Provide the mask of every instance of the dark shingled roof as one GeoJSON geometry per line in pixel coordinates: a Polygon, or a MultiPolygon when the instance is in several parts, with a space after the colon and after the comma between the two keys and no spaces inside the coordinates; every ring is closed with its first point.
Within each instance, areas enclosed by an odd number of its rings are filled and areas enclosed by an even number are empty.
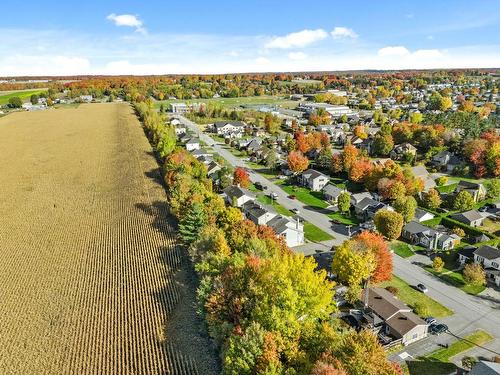
{"type": "Polygon", "coordinates": [[[494,247],[488,245],[484,245],[480,247],[474,252],[474,254],[484,258],[487,259],[491,260],[495,259],[500,258],[500,250],[494,247]]]}

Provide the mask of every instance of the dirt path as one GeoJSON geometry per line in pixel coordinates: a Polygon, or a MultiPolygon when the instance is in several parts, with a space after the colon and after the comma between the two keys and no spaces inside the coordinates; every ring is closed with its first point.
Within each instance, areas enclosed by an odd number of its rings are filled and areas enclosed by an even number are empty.
{"type": "Polygon", "coordinates": [[[157,165],[148,142],[128,104],[83,104],[77,109],[62,109],[29,113],[15,113],[0,119],[0,374],[212,374],[218,371],[215,351],[204,334],[202,321],[196,317],[193,306],[195,282],[185,255],[175,246],[175,234],[166,209],[164,190],[158,182],[157,165]]]}

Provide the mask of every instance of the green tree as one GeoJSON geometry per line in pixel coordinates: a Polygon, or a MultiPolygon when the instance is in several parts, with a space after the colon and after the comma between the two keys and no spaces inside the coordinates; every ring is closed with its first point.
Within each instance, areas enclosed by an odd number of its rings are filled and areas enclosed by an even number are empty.
{"type": "Polygon", "coordinates": [[[174,126],[170,125],[166,125],[161,134],[156,148],[161,158],[164,158],[174,151],[176,144],[176,135],[174,126]]]}
{"type": "Polygon", "coordinates": [[[372,274],[376,267],[376,262],[374,254],[368,251],[361,250],[356,246],[356,242],[352,240],[348,240],[336,249],[332,263],[332,271],[338,278],[340,280],[349,286],[358,286],[372,274]]]}
{"type": "Polygon", "coordinates": [[[396,239],[400,237],[404,221],[403,216],[399,213],[383,209],[376,212],[374,218],[374,222],[377,230],[383,235],[390,240],[396,239]]]}
{"type": "Polygon", "coordinates": [[[329,169],[330,166],[332,161],[332,157],[333,155],[331,147],[324,147],[320,152],[318,156],[316,161],[319,167],[323,169],[329,169]]]}
{"type": "Polygon", "coordinates": [[[267,154],[265,158],[265,163],[266,167],[272,170],[276,169],[277,164],[278,160],[278,156],[275,150],[270,150],[267,154]]]}
{"type": "Polygon", "coordinates": [[[21,108],[23,103],[20,97],[14,96],[16,97],[11,97],[9,100],[9,107],[14,108],[21,108]]]}
{"type": "Polygon", "coordinates": [[[39,96],[35,94],[33,94],[32,96],[31,94],[30,101],[33,105],[38,104],[39,96]]]}
{"type": "Polygon", "coordinates": [[[428,208],[433,210],[438,208],[441,205],[442,201],[440,196],[437,190],[433,189],[431,189],[427,192],[422,193],[422,203],[424,207],[428,208]]]}
{"type": "Polygon", "coordinates": [[[372,150],[375,155],[383,156],[387,156],[394,147],[394,142],[392,136],[387,134],[386,135],[378,133],[374,138],[372,146],[372,150]]]}
{"type": "Polygon", "coordinates": [[[435,180],[435,181],[438,186],[442,186],[446,185],[448,181],[448,177],[446,176],[440,176],[440,177],[435,180]]]}
{"type": "Polygon", "coordinates": [[[346,191],[345,191],[341,193],[340,194],[338,198],[338,207],[340,211],[344,213],[349,212],[350,208],[350,194],[346,191]]]}
{"type": "Polygon", "coordinates": [[[404,197],[400,197],[395,200],[393,204],[394,209],[402,215],[405,222],[411,221],[414,217],[417,206],[417,202],[414,197],[410,196],[406,196],[404,197]]]}
{"type": "Polygon", "coordinates": [[[207,223],[207,215],[202,204],[200,203],[194,203],[191,208],[185,216],[180,220],[179,225],[179,232],[182,239],[185,243],[189,244],[197,240],[200,232],[207,223]]]}
{"type": "Polygon", "coordinates": [[[494,199],[494,200],[499,198],[500,196],[500,179],[496,178],[497,179],[493,179],[489,180],[486,184],[487,192],[488,197],[494,199]]]}
{"type": "Polygon", "coordinates": [[[410,112],[409,119],[411,123],[413,123],[417,124],[422,122],[423,118],[423,117],[422,113],[418,112],[412,112],[411,114],[410,112]]]}
{"type": "Polygon", "coordinates": [[[469,210],[473,208],[475,203],[473,196],[467,191],[464,190],[459,192],[456,196],[453,201],[453,205],[452,206],[454,210],[460,211],[464,211],[469,210]]]}

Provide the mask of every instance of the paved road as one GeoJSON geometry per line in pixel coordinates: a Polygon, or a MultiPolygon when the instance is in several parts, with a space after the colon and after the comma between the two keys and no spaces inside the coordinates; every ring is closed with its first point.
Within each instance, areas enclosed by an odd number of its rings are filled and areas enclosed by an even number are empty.
{"type": "MultiPolygon", "coordinates": [[[[500,301],[494,301],[478,296],[469,295],[459,289],[446,284],[420,267],[411,263],[411,261],[395,255],[393,259],[394,267],[394,274],[412,285],[422,283],[427,286],[429,296],[454,311],[454,315],[443,320],[450,328],[453,333],[460,336],[479,328],[484,329],[500,339],[500,301]]],[[[258,182],[267,187],[267,193],[275,192],[277,196],[277,202],[288,209],[299,209],[301,218],[302,217],[336,238],[323,244],[307,244],[296,249],[299,251],[308,254],[312,253],[317,246],[320,250],[325,250],[341,243],[348,238],[342,231],[346,227],[340,226],[333,228],[327,216],[320,212],[312,210],[299,201],[289,199],[286,193],[272,182],[258,173],[252,172],[250,176],[252,182],[258,182]]],[[[200,140],[209,145],[232,165],[250,168],[246,163],[221,146],[209,136],[201,131],[196,124],[183,117],[177,116],[183,123],[199,136],[200,140]]],[[[411,354],[412,345],[406,349],[411,354]]],[[[500,348],[496,348],[499,352],[500,348]]]]}

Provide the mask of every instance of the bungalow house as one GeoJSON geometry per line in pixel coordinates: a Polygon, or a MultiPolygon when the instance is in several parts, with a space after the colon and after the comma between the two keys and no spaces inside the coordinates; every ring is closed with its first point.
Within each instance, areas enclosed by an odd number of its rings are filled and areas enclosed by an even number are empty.
{"type": "Polygon", "coordinates": [[[252,200],[245,202],[241,207],[242,211],[246,218],[258,225],[265,225],[273,218],[277,215],[273,210],[258,203],[252,200]]]}
{"type": "Polygon", "coordinates": [[[366,221],[371,220],[375,216],[376,212],[382,209],[386,209],[390,211],[394,210],[392,207],[381,202],[368,197],[363,199],[358,203],[354,205],[355,212],[357,217],[361,220],[366,221]]]}
{"type": "Polygon", "coordinates": [[[207,166],[207,176],[211,178],[214,174],[220,170],[221,170],[221,168],[215,161],[211,161],[207,166]]]}
{"type": "Polygon", "coordinates": [[[186,141],[185,146],[187,151],[191,151],[200,149],[200,141],[196,138],[191,138],[186,141]]]}
{"type": "Polygon", "coordinates": [[[478,227],[482,225],[485,218],[481,213],[476,210],[470,210],[468,211],[452,215],[453,219],[473,227],[478,227]]]}
{"type": "Polygon", "coordinates": [[[495,247],[487,245],[483,245],[477,249],[474,253],[474,262],[480,264],[484,267],[485,273],[488,280],[493,282],[500,287],[500,250],[495,247]]]}
{"type": "Polygon", "coordinates": [[[351,194],[351,205],[355,205],[362,201],[365,198],[370,198],[376,200],[377,200],[373,193],[369,192],[363,192],[359,193],[351,194]]]}
{"type": "Polygon", "coordinates": [[[229,204],[236,207],[242,207],[246,202],[255,200],[256,198],[255,194],[248,190],[237,186],[232,185],[227,187],[223,190],[223,194],[226,201],[229,204]]]}
{"type": "Polygon", "coordinates": [[[342,189],[332,184],[327,184],[323,189],[323,195],[324,199],[332,204],[336,204],[339,196],[342,192],[347,191],[344,189],[342,189]]]}
{"type": "Polygon", "coordinates": [[[298,218],[285,217],[281,215],[277,215],[266,224],[273,229],[277,235],[284,238],[287,244],[287,246],[292,247],[299,246],[304,244],[304,230],[303,225],[298,218]]]}
{"type": "Polygon", "coordinates": [[[413,244],[422,246],[430,250],[446,250],[453,249],[460,241],[460,237],[455,234],[450,235],[433,229],[424,225],[423,225],[416,221],[411,221],[403,227],[402,234],[402,238],[403,238],[409,241],[413,244]]]}
{"type": "Polygon", "coordinates": [[[428,335],[428,327],[427,323],[417,316],[410,308],[391,293],[384,288],[376,287],[369,287],[363,291],[362,297],[365,305],[365,310],[364,317],[371,324],[373,329],[397,340],[401,340],[401,343],[405,346],[424,338],[428,335]]]}
{"type": "Polygon", "coordinates": [[[435,216],[435,215],[427,211],[417,208],[415,211],[415,213],[414,220],[421,223],[422,222],[433,219],[435,216]]]}
{"type": "Polygon", "coordinates": [[[462,191],[466,191],[470,193],[473,197],[475,202],[478,202],[486,198],[486,189],[483,184],[479,183],[477,183],[461,180],[458,184],[455,191],[457,193],[462,191]]]}
{"type": "Polygon", "coordinates": [[[458,259],[458,263],[461,267],[462,266],[473,261],[474,259],[474,253],[477,249],[477,247],[469,245],[464,247],[457,250],[458,259]]]}
{"type": "Polygon", "coordinates": [[[424,183],[424,191],[428,191],[429,189],[437,187],[435,182],[431,177],[425,166],[421,165],[419,165],[411,168],[413,174],[416,178],[420,178],[424,183]]]}
{"type": "Polygon", "coordinates": [[[185,103],[172,103],[171,102],[170,107],[172,113],[184,114],[188,112],[189,110],[189,108],[187,104],[185,103]]]}
{"type": "Polygon", "coordinates": [[[182,122],[177,118],[173,118],[170,120],[170,124],[174,126],[177,126],[182,124],[182,122]]]}
{"type": "Polygon", "coordinates": [[[199,148],[191,151],[191,155],[198,159],[198,158],[202,157],[206,159],[209,158],[211,159],[213,155],[206,150],[201,148],[199,148]]]}
{"type": "Polygon", "coordinates": [[[402,144],[396,145],[390,153],[390,155],[391,159],[396,160],[402,160],[405,156],[406,154],[410,154],[414,156],[416,156],[417,149],[412,145],[409,143],[404,143],[402,144]]]}
{"type": "Polygon", "coordinates": [[[298,182],[302,185],[307,187],[313,191],[318,191],[322,190],[325,185],[329,183],[329,177],[322,173],[313,169],[308,169],[301,174],[298,178],[298,182]]]}
{"type": "Polygon", "coordinates": [[[221,121],[213,123],[213,129],[215,133],[221,136],[232,138],[242,138],[246,124],[240,121],[221,121]]]}
{"type": "Polygon", "coordinates": [[[470,372],[468,372],[468,375],[499,375],[500,373],[500,363],[491,362],[483,360],[478,361],[480,362],[475,363],[470,372]]]}

